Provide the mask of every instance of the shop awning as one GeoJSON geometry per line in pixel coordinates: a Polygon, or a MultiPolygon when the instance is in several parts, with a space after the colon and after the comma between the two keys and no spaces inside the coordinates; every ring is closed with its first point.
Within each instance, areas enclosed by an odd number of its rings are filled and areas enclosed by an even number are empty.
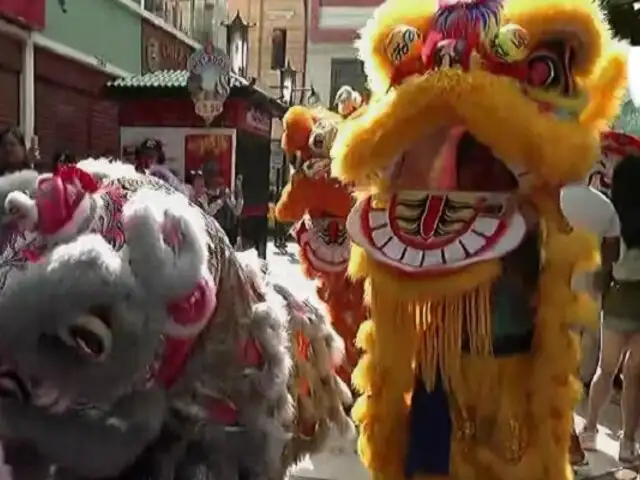
{"type": "MultiPolygon", "coordinates": [[[[118,78],[110,81],[106,85],[106,92],[109,97],[119,99],[128,97],[132,95],[138,96],[143,95],[189,96],[187,85],[189,74],[187,70],[161,70],[144,74],[118,78]]],[[[281,118],[288,108],[275,97],[256,86],[253,82],[241,77],[231,74],[231,95],[247,96],[253,101],[264,104],[269,107],[274,116],[281,118]]]]}

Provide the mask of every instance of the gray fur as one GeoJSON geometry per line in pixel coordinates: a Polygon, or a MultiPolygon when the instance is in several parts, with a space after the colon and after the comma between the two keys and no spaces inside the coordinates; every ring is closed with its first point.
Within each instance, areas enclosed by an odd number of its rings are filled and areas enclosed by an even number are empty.
{"type": "MultiPolygon", "coordinates": [[[[94,234],[81,236],[75,241],[57,248],[40,262],[28,265],[24,272],[13,276],[0,297],[0,351],[9,352],[24,376],[47,380],[45,387],[54,386],[58,393],[74,400],[78,399],[101,405],[108,404],[121,395],[154,359],[160,344],[160,335],[167,317],[159,302],[146,296],[135,280],[129,267],[100,236],[94,234]],[[114,339],[111,353],[102,363],[86,360],[57,340],[57,334],[72,325],[78,317],[95,308],[104,306],[110,310],[111,331],[114,339]]],[[[36,398],[40,386],[33,386],[36,398]]]]}
{"type": "Polygon", "coordinates": [[[162,182],[149,178],[121,165],[92,160],[79,163],[102,180],[104,188],[121,187],[127,199],[123,216],[126,245],[120,252],[98,234],[82,234],[74,240],[54,247],[39,262],[14,268],[0,294],[0,352],[14,364],[22,377],[30,380],[31,398],[27,404],[14,399],[0,399],[0,437],[34,446],[38,453],[58,465],[59,480],[116,477],[122,480],[143,478],[187,480],[197,476],[218,480],[281,480],[292,463],[305,453],[320,447],[331,424],[344,428],[343,395],[330,368],[339,356],[340,342],[324,317],[296,318],[289,297],[276,291],[265,275],[265,265],[238,258],[214,220],[207,217],[162,182]],[[191,291],[202,275],[215,284],[217,304],[213,315],[197,339],[176,383],[165,389],[148,381],[161,349],[166,326],[171,322],[165,305],[191,291]],[[88,359],[54,340],[56,335],[97,307],[107,307],[112,341],[112,352],[102,360],[88,359]],[[297,396],[296,378],[305,370],[318,393],[307,400],[308,411],[295,411],[292,395],[297,396]],[[215,398],[222,398],[235,406],[238,419],[230,424],[212,416],[209,407],[215,398]],[[311,415],[319,422],[319,433],[307,442],[297,436],[296,422],[298,414],[311,415]],[[291,345],[297,331],[308,337],[318,354],[300,363],[291,345]],[[242,348],[246,339],[258,343],[261,357],[258,365],[245,364],[242,348]],[[177,246],[167,242],[160,224],[173,224],[183,241],[177,246]],[[166,442],[161,431],[170,430],[171,441],[166,442]],[[44,405],[53,392],[57,402],[44,405]]]}
{"type": "Polygon", "coordinates": [[[0,431],[14,439],[28,441],[35,445],[39,452],[47,458],[55,459],[60,468],[71,468],[76,474],[94,478],[103,478],[116,475],[133,462],[142,451],[157,435],[165,412],[164,394],[157,390],[148,390],[119,400],[107,417],[101,415],[95,416],[91,413],[75,410],[56,415],[37,407],[23,404],[14,400],[4,400],[0,402],[3,423],[0,427],[0,431]]]}

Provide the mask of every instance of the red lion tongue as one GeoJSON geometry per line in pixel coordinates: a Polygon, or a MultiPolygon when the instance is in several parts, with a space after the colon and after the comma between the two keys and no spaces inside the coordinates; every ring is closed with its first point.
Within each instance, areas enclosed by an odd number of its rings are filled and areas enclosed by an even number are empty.
{"type": "Polygon", "coordinates": [[[457,148],[460,140],[466,131],[463,127],[456,127],[448,131],[446,139],[434,162],[430,180],[431,189],[445,191],[455,191],[458,184],[457,167],[456,163],[457,155],[457,148]]]}

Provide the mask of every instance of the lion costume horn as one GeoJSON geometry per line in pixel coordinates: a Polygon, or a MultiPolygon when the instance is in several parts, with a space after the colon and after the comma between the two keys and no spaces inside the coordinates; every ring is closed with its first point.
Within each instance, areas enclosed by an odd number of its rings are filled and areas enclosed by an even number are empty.
{"type": "Polygon", "coordinates": [[[568,453],[573,407],[580,391],[573,377],[578,365],[577,343],[569,326],[587,322],[594,306],[587,293],[571,291],[571,277],[598,265],[597,241],[588,232],[571,230],[559,209],[560,188],[584,179],[599,155],[600,130],[615,116],[625,79],[625,60],[615,47],[595,2],[588,0],[511,0],[505,3],[489,0],[446,1],[388,0],[380,6],[362,31],[358,46],[374,99],[363,114],[341,125],[332,151],[334,176],[367,188],[346,222],[353,244],[349,273],[367,280],[372,319],[361,326],[358,341],[365,353],[354,374],[354,382],[362,394],[353,410],[360,427],[359,453],[376,480],[423,479],[571,479],[568,453]]]}

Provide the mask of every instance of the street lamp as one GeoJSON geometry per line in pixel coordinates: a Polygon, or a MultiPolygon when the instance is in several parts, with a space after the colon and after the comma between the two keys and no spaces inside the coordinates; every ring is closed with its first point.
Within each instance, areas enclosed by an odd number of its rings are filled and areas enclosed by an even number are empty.
{"type": "Polygon", "coordinates": [[[231,68],[232,72],[246,79],[248,64],[248,46],[249,48],[248,35],[249,29],[252,25],[245,22],[242,18],[238,10],[232,21],[223,24],[227,30],[227,51],[230,58],[231,68]]]}
{"type": "Polygon", "coordinates": [[[309,89],[309,94],[308,94],[306,103],[311,106],[316,105],[321,102],[320,101],[320,97],[312,84],[309,89]]]}
{"type": "Polygon", "coordinates": [[[287,61],[285,68],[280,71],[280,88],[282,95],[282,99],[285,104],[289,106],[293,104],[296,90],[296,81],[297,71],[291,66],[290,61],[287,61]]]}

